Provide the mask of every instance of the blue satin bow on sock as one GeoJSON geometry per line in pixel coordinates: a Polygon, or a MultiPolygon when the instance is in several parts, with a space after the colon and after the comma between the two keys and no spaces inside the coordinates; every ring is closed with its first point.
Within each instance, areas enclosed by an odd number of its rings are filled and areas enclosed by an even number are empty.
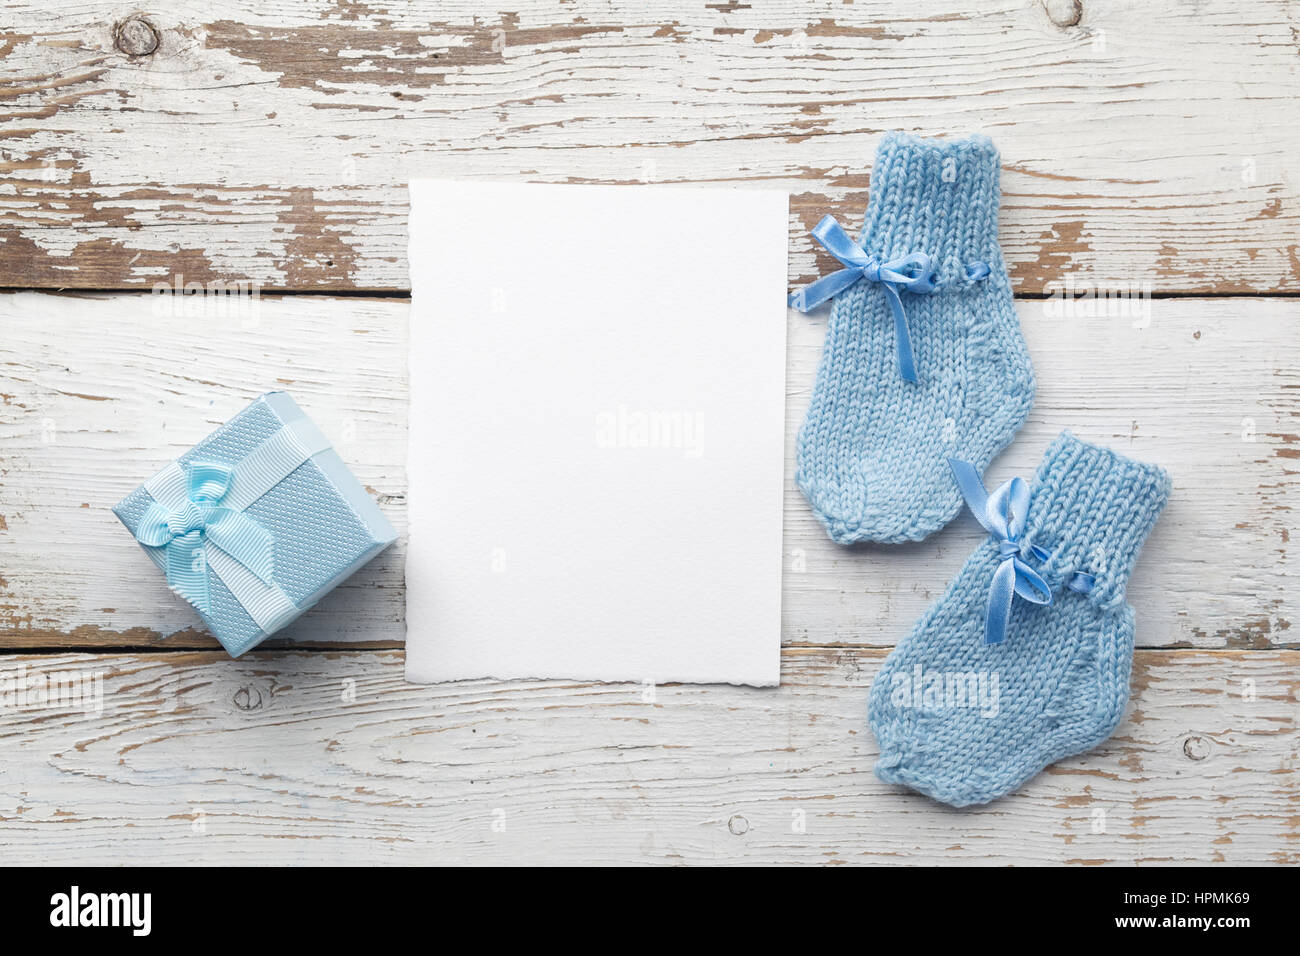
{"type": "Polygon", "coordinates": [[[826,215],[811,232],[812,236],[846,267],[822,278],[788,297],[788,305],[802,312],[809,311],[863,279],[880,284],[892,310],[896,335],[900,375],[908,382],[917,382],[917,377],[905,311],[899,290],[923,295],[934,290],[931,258],[921,251],[885,262],[867,254],[843,229],[832,216],[826,215]]]}
{"type": "Polygon", "coordinates": [[[1033,604],[1048,605],[1052,603],[1051,591],[1045,580],[1019,557],[1020,539],[1024,529],[1030,495],[1029,484],[1017,476],[999,486],[991,495],[986,493],[979,473],[971,463],[949,458],[949,463],[962,495],[979,523],[997,540],[1001,561],[992,579],[986,617],[985,642],[988,646],[1004,642],[1009,621],[1013,594],[1033,604]]]}

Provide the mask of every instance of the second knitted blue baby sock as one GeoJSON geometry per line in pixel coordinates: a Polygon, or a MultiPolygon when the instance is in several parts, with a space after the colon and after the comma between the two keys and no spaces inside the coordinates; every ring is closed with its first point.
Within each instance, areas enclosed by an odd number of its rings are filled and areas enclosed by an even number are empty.
{"type": "Polygon", "coordinates": [[[836,542],[920,540],[949,522],[960,510],[962,500],[945,461],[955,456],[983,469],[1008,444],[1030,410],[1035,382],[1014,308],[1010,284],[997,241],[999,155],[986,136],[940,143],[894,132],[882,141],[872,173],[869,206],[861,241],[855,244],[828,216],[813,233],[847,268],[791,296],[791,305],[804,311],[835,295],[812,401],[798,438],[796,480],[831,536],[836,542]]]}
{"type": "Polygon", "coordinates": [[[973,510],[992,535],[977,548],[950,587],[889,656],[870,692],[869,719],[881,749],[875,773],[886,782],[901,783],[955,807],[987,802],[1015,789],[1052,762],[1090,749],[1107,738],[1121,719],[1127,698],[1134,639],[1135,614],[1125,599],[1125,587],[1142,545],[1169,496],[1169,478],[1160,468],[1134,461],[1064,433],[1050,447],[1031,487],[1017,478],[985,498],[976,470],[962,462],[954,467],[973,510]]]}

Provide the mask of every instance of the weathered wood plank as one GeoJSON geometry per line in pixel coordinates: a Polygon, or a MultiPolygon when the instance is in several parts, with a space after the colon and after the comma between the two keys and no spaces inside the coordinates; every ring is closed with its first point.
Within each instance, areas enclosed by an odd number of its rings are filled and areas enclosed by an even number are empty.
{"type": "Polygon", "coordinates": [[[1139,651],[1129,715],[1111,740],[1090,754],[1062,761],[1008,799],[958,812],[877,780],[871,771],[878,748],[864,721],[867,690],[885,654],[880,650],[786,650],[781,689],[527,682],[416,686],[402,682],[402,652],[255,653],[234,663],[219,653],[6,656],[0,674],[40,680],[79,670],[101,674],[104,710],[88,715],[73,707],[8,709],[0,726],[0,833],[8,863],[331,863],[335,862],[690,863],[1280,863],[1300,863],[1298,652],[1139,651]]]}
{"type": "Polygon", "coordinates": [[[761,182],[791,191],[792,280],[804,281],[830,260],[815,258],[806,230],[828,211],[856,228],[866,201],[870,160],[880,132],[894,127],[935,134],[983,128],[996,136],[1006,162],[1003,240],[1020,290],[1039,294],[1070,273],[1101,284],[1140,282],[1165,292],[1262,292],[1300,289],[1299,127],[1285,119],[1300,90],[1295,61],[1296,8],[1280,0],[1252,4],[1247,18],[1231,0],[1178,3],[1053,5],[928,3],[903,11],[891,2],[661,5],[654,12],[627,0],[557,4],[528,0],[499,15],[466,0],[404,3],[200,3],[188,0],[147,16],[159,34],[156,51],[132,57],[116,44],[120,3],[10,5],[0,55],[0,281],[12,287],[146,288],[159,281],[253,280],[269,289],[406,290],[406,183],[413,175],[616,182],[761,182]]]}
{"type": "MultiPolygon", "coordinates": [[[[56,295],[0,294],[0,620],[0,647],[214,646],[108,510],[117,498],[267,388],[287,387],[311,413],[401,530],[405,526],[406,302],[353,298],[176,299],[146,295],[56,295]]],[[[1016,444],[991,468],[990,481],[1031,474],[1046,445],[1064,427],[1170,469],[1176,490],[1131,584],[1141,647],[1296,647],[1293,536],[1298,483],[1300,392],[1300,301],[1139,300],[1151,314],[1062,317],[1051,312],[1059,303],[1021,302],[1020,316],[1041,383],[1036,408],[1016,444]]],[[[917,546],[843,549],[828,541],[794,485],[787,465],[784,608],[787,645],[893,645],[946,585],[980,536],[979,528],[965,517],[917,546]]],[[[403,640],[402,541],[292,627],[285,638],[303,642],[365,641],[391,645],[403,640]]],[[[820,354],[825,318],[790,315],[787,426],[791,454],[820,354]]]]}

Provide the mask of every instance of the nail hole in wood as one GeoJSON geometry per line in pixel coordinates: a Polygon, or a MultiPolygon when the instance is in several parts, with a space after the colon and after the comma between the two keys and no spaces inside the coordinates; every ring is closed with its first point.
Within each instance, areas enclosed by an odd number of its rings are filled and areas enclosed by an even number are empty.
{"type": "Polygon", "coordinates": [[[150,22],[142,17],[131,17],[117,24],[114,29],[114,41],[117,49],[131,57],[140,57],[147,56],[155,52],[159,46],[160,38],[158,31],[150,22]]]}

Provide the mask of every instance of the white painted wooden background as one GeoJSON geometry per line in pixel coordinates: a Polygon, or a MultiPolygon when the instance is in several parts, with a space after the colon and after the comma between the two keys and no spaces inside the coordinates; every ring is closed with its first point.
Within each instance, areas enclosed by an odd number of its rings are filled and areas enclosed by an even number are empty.
{"type": "MultiPolygon", "coordinates": [[[[1296,11],[1285,3],[993,3],[524,3],[505,13],[459,3],[181,3],[149,16],[159,48],[131,57],[113,45],[130,10],[110,3],[8,5],[0,46],[0,284],[33,290],[0,295],[0,673],[99,673],[104,710],[0,710],[0,840],[8,862],[317,862],[1296,862],[1300,857],[1300,647],[1291,629],[1300,401],[1300,259],[1297,252],[1296,11]],[[957,570],[981,532],[965,517],[917,546],[841,549],[826,539],[790,480],[786,500],[783,679],[781,689],[616,685],[555,681],[413,686],[402,683],[402,544],[387,552],[270,645],[234,663],[218,652],[107,509],[121,494],[268,387],[289,388],[400,527],[404,525],[406,277],[404,181],[413,174],[562,181],[758,181],[791,189],[791,285],[830,265],[813,254],[805,230],[828,210],[857,228],[879,132],[897,127],[930,134],[984,128],[1004,152],[1004,237],[1040,387],[1032,418],[989,477],[1029,474],[1060,427],[1168,467],[1176,490],[1129,589],[1139,617],[1133,703],[1115,738],[988,807],[956,812],[875,780],[865,692],[886,653],[957,570]],[[1060,316],[1041,296],[1065,283],[1151,289],[1138,315],[1060,316]],[[236,304],[124,292],[166,282],[257,281],[265,294],[236,304]],[[353,292],[344,298],[269,292],[353,292]]],[[[787,425],[791,441],[808,399],[825,319],[790,314],[787,425]]]]}

